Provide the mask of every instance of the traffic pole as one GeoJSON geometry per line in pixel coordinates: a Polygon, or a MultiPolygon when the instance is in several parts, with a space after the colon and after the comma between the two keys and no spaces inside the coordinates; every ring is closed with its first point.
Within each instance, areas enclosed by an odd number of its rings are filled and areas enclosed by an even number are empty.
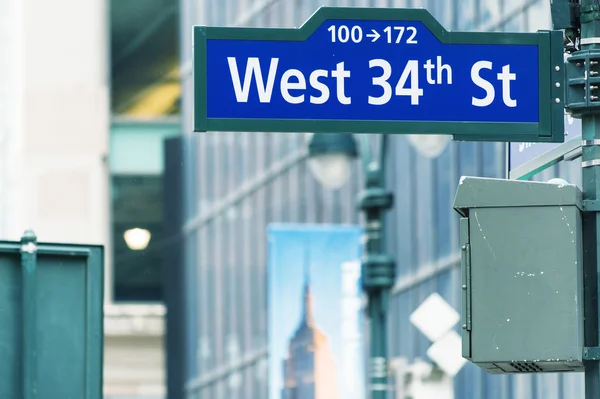
{"type": "MultiPolygon", "coordinates": [[[[598,282],[600,259],[600,207],[588,206],[583,219],[583,252],[584,288],[585,344],[587,348],[597,348],[599,335],[599,310],[598,282]]],[[[587,102],[592,105],[582,110],[582,179],[583,199],[586,204],[595,205],[600,197],[600,119],[599,108],[594,109],[592,103],[600,92],[596,89],[594,84],[587,82],[585,91],[587,102]]],[[[600,3],[596,0],[581,0],[581,32],[580,51],[573,53],[574,56],[579,54],[592,55],[594,51],[600,51],[600,3]]],[[[600,399],[600,364],[598,360],[591,357],[585,360],[585,398],[590,399],[600,399]]],[[[583,62],[575,64],[584,69],[586,78],[596,75],[598,61],[588,58],[583,62]]]]}

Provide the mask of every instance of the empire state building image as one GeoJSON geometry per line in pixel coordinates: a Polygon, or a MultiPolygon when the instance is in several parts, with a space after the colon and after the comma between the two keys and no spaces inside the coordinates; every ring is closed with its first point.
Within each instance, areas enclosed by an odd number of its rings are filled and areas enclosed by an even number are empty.
{"type": "Polygon", "coordinates": [[[327,336],[315,325],[309,277],[305,266],[305,282],[303,292],[303,304],[301,320],[289,342],[287,356],[283,361],[283,387],[281,391],[281,399],[339,399],[338,382],[336,375],[334,357],[328,343],[327,336]]]}

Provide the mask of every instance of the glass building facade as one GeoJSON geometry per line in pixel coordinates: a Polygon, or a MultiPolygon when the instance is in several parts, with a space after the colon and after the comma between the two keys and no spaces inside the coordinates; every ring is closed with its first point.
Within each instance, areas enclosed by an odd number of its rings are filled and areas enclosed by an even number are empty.
{"type": "MultiPolygon", "coordinates": [[[[351,180],[340,191],[325,191],[308,171],[304,136],[297,134],[237,133],[192,133],[193,101],[191,25],[198,24],[229,26],[291,27],[300,25],[324,2],[312,0],[183,0],[181,12],[182,101],[181,106],[184,136],[167,141],[165,161],[165,233],[168,243],[164,266],[166,283],[165,296],[168,308],[167,337],[169,399],[263,399],[267,397],[267,324],[266,275],[267,225],[272,222],[315,223],[361,223],[355,200],[363,182],[359,162],[354,162],[351,180]]],[[[434,291],[459,310],[460,291],[460,258],[458,240],[458,216],[451,207],[460,176],[506,177],[506,144],[452,142],[438,158],[430,159],[421,156],[403,136],[392,136],[387,149],[387,184],[395,193],[395,207],[387,216],[388,239],[387,248],[396,257],[397,275],[390,311],[389,346],[392,357],[404,357],[411,363],[416,357],[427,359],[426,351],[431,343],[409,323],[409,314],[434,291]]],[[[550,28],[550,13],[548,0],[329,0],[324,4],[336,6],[425,7],[449,30],[530,31],[550,28]]],[[[460,399],[583,398],[583,374],[498,376],[489,375],[467,363],[454,380],[455,397],[460,399]]],[[[553,167],[535,178],[543,180],[558,176],[579,184],[579,162],[570,162],[553,167]]]]}

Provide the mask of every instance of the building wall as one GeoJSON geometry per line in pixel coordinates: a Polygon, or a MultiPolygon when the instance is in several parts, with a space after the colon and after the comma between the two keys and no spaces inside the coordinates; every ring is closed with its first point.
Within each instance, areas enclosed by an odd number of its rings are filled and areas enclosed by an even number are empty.
{"type": "Polygon", "coordinates": [[[3,61],[0,66],[0,229],[1,239],[18,240],[25,229],[33,228],[40,241],[107,244],[108,228],[107,146],[108,142],[108,96],[105,3],[99,0],[84,2],[66,0],[50,3],[39,0],[3,1],[0,5],[0,53],[3,61]],[[65,19],[65,9],[78,17],[65,19]]]}
{"type": "MultiPolygon", "coordinates": [[[[175,282],[182,308],[170,328],[181,328],[182,346],[168,355],[172,365],[178,354],[185,354],[185,361],[177,364],[186,384],[180,395],[168,398],[266,398],[266,346],[266,227],[269,222],[354,223],[359,221],[354,201],[361,184],[360,172],[356,164],[351,182],[338,192],[324,191],[313,179],[306,167],[305,144],[301,135],[250,133],[212,133],[192,134],[193,107],[191,71],[184,68],[182,110],[186,137],[179,139],[180,155],[167,157],[167,164],[178,165],[183,158],[183,177],[180,202],[183,207],[180,227],[172,226],[172,233],[182,235],[183,265],[181,280],[175,282]]],[[[411,362],[418,357],[425,358],[429,342],[409,323],[408,316],[429,294],[436,291],[459,310],[459,288],[458,217],[451,208],[460,175],[505,177],[505,145],[489,143],[451,143],[439,158],[432,160],[420,156],[402,136],[393,136],[388,149],[388,183],[395,193],[397,203],[388,218],[388,248],[396,258],[398,278],[392,299],[389,344],[392,356],[406,358],[411,362]]],[[[427,7],[446,28],[458,30],[531,31],[550,27],[549,1],[543,0],[519,0],[339,1],[329,0],[325,5],[417,7],[427,7]]],[[[238,26],[298,26],[324,2],[280,0],[183,0],[182,64],[189,67],[191,58],[190,25],[195,24],[238,26]]],[[[455,379],[455,397],[463,399],[578,398],[583,396],[582,375],[512,376],[490,376],[468,363],[455,379]]],[[[555,167],[535,178],[544,180],[557,176],[580,182],[578,162],[571,162],[555,167]]],[[[182,388],[170,384],[169,391],[182,388]]]]}
{"type": "Polygon", "coordinates": [[[111,306],[112,266],[110,235],[108,148],[109,136],[108,9],[105,0],[59,0],[50,2],[42,0],[2,0],[0,7],[0,239],[18,240],[25,229],[32,228],[40,241],[97,244],[105,245],[106,303],[105,376],[104,381],[107,398],[164,398],[162,337],[164,308],[145,312],[111,306]],[[138,367],[142,361],[148,368],[138,367]]]}
{"type": "Polygon", "coordinates": [[[75,0],[61,0],[51,3],[40,0],[3,1],[0,6],[0,94],[0,239],[18,240],[25,229],[33,228],[40,241],[82,243],[108,245],[108,170],[107,166],[108,122],[108,89],[106,45],[107,27],[105,2],[98,0],[83,2],[75,0]],[[66,10],[78,18],[65,18],[66,10]]]}
{"type": "Polygon", "coordinates": [[[106,244],[108,223],[107,166],[106,162],[108,138],[108,83],[107,74],[105,2],[99,0],[88,2],[66,0],[50,3],[40,0],[27,0],[16,3],[22,4],[22,31],[21,52],[22,62],[21,79],[20,108],[20,128],[14,132],[21,144],[20,177],[20,219],[8,233],[14,239],[26,227],[34,228],[40,240],[95,243],[106,244]],[[78,18],[64,18],[66,9],[78,18]]]}
{"type": "Polygon", "coordinates": [[[0,47],[2,62],[0,110],[1,170],[2,238],[18,239],[25,228],[33,227],[41,240],[98,243],[105,244],[107,235],[107,171],[106,164],[108,129],[108,92],[106,46],[106,9],[103,1],[80,2],[73,0],[61,0],[52,4],[38,0],[2,1],[0,47]],[[65,20],[63,10],[69,10],[79,17],[65,20]],[[81,32],[73,36],[72,31],[81,32]]]}
{"type": "MultiPolygon", "coordinates": [[[[169,173],[183,160],[184,170],[183,185],[186,198],[181,202],[184,210],[183,229],[179,226],[183,239],[183,273],[177,287],[167,289],[168,363],[179,369],[177,374],[170,373],[169,379],[184,375],[191,397],[214,398],[265,398],[267,394],[266,375],[267,324],[266,281],[266,227],[269,222],[357,223],[354,199],[358,188],[357,165],[352,169],[355,177],[343,190],[334,193],[323,191],[309,173],[305,160],[304,137],[297,135],[266,134],[242,135],[225,133],[201,135],[172,139],[181,146],[179,155],[167,156],[166,180],[170,181],[178,176],[169,173]],[[182,310],[177,309],[172,300],[183,302],[182,310]],[[172,347],[180,344],[180,352],[173,352],[172,347]],[[175,323],[174,317],[180,317],[181,324],[175,323]],[[228,376],[232,367],[238,371],[228,376]]],[[[174,228],[167,227],[168,234],[173,235],[174,228]]],[[[169,399],[178,398],[169,392],[169,399]]]]}
{"type": "Polygon", "coordinates": [[[0,236],[7,237],[14,234],[15,230],[14,226],[18,224],[18,205],[20,196],[18,190],[20,178],[18,173],[21,156],[20,149],[22,124],[21,122],[23,110],[22,91],[23,80],[22,73],[23,64],[22,49],[23,34],[22,13],[22,8],[18,2],[8,2],[0,3],[0,56],[3,61],[0,65],[0,216],[0,236]]]}

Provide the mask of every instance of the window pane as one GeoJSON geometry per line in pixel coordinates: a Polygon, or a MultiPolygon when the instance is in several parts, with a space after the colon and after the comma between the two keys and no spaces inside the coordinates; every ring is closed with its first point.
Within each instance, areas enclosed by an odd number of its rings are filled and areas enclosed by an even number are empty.
{"type": "Polygon", "coordinates": [[[481,9],[480,10],[480,24],[485,25],[491,23],[491,21],[496,21],[500,19],[501,15],[500,0],[482,0],[480,4],[481,9]]]}
{"type": "Polygon", "coordinates": [[[443,27],[447,29],[451,29],[453,21],[452,3],[447,0],[430,0],[430,5],[429,10],[443,27]]]}
{"type": "Polygon", "coordinates": [[[550,1],[541,1],[536,4],[532,6],[528,9],[526,14],[527,22],[527,30],[531,32],[535,32],[539,30],[551,29],[550,1]]]}
{"type": "Polygon", "coordinates": [[[163,224],[163,214],[162,176],[150,175],[136,175],[134,176],[112,176],[113,242],[113,271],[114,297],[115,301],[162,301],[163,224]],[[128,243],[125,237],[125,231],[129,231],[128,236],[128,243]],[[140,229],[135,232],[131,229],[140,229]],[[149,241],[146,240],[149,232],[149,241]]]}
{"type": "MultiPolygon", "coordinates": [[[[133,1],[111,0],[109,5],[110,13],[110,37],[111,105],[113,114],[135,117],[156,117],[179,114],[179,108],[181,91],[180,76],[180,36],[179,31],[180,17],[178,0],[150,1],[133,1]]],[[[186,43],[182,43],[184,48],[192,48],[186,43]]]]}
{"type": "Polygon", "coordinates": [[[451,173],[450,157],[451,151],[447,148],[436,160],[434,187],[436,191],[435,198],[436,214],[435,225],[437,236],[437,246],[438,258],[450,255],[452,242],[452,233],[450,225],[450,215],[452,211],[453,193],[457,188],[451,186],[451,173]]]}
{"type": "Polygon", "coordinates": [[[461,0],[456,2],[457,12],[456,24],[458,29],[465,30],[473,30],[476,26],[476,15],[475,0],[461,0]]]}

